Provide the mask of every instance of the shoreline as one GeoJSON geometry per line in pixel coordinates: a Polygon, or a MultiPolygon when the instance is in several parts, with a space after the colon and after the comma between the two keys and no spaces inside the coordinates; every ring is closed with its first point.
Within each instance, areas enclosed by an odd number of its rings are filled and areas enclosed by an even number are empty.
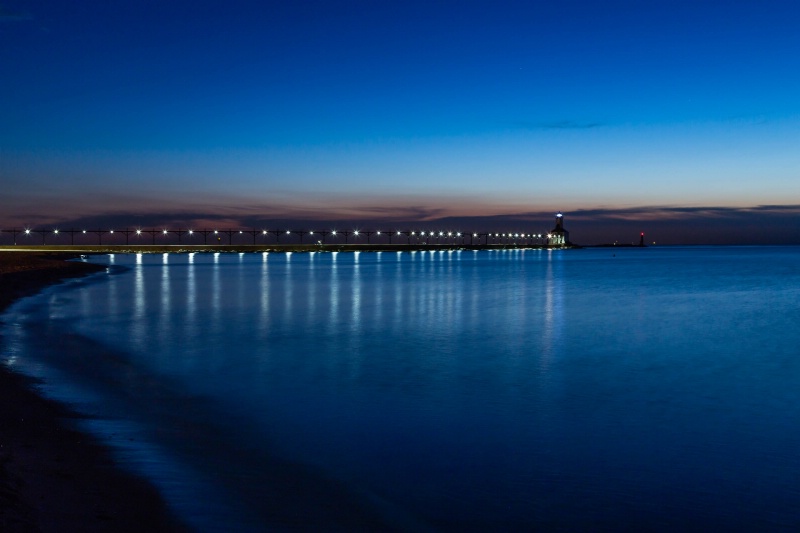
{"type": "MultiPolygon", "coordinates": [[[[36,390],[37,380],[18,373],[5,365],[0,365],[0,531],[84,531],[88,532],[115,531],[183,531],[187,530],[169,510],[159,492],[146,480],[123,470],[114,463],[110,449],[100,444],[96,438],[72,428],[70,422],[81,417],[67,406],[44,397],[36,390]]],[[[47,250],[24,252],[0,252],[0,314],[20,298],[34,294],[48,286],[103,270],[99,265],[66,261],[77,253],[54,253],[47,250]]]]}

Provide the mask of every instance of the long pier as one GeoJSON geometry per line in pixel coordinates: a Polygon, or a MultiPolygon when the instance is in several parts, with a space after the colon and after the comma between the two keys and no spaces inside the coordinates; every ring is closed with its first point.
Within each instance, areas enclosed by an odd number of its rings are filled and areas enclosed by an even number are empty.
{"type": "Polygon", "coordinates": [[[424,244],[269,244],[197,245],[85,245],[81,244],[69,245],[0,245],[0,252],[61,252],[87,254],[132,253],[159,253],[234,252],[246,253],[265,252],[355,252],[360,251],[375,252],[481,250],[530,249],[555,249],[578,248],[573,245],[484,244],[463,245],[459,244],[436,244],[428,245],[424,244]]]}
{"type": "Polygon", "coordinates": [[[185,250],[190,251],[272,251],[305,251],[443,249],[561,248],[570,246],[551,244],[551,235],[546,233],[508,232],[472,232],[423,230],[381,231],[346,230],[340,231],[229,229],[111,229],[82,230],[70,229],[13,228],[0,231],[0,249],[11,250],[21,248],[54,251],[74,251],[97,252],[110,250],[167,251],[185,250]]]}

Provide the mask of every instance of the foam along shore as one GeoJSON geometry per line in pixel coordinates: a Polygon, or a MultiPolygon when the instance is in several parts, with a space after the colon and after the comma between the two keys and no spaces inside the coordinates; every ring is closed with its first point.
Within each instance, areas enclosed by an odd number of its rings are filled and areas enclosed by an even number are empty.
{"type": "MultiPolygon", "coordinates": [[[[107,448],[101,446],[95,438],[72,428],[70,421],[80,417],[66,406],[42,397],[37,391],[35,380],[15,373],[5,365],[0,365],[0,531],[81,531],[85,532],[114,531],[182,531],[187,529],[171,515],[156,489],[146,481],[116,467],[107,448]]],[[[0,313],[18,298],[35,293],[45,286],[70,278],[83,276],[104,269],[99,265],[67,261],[73,254],[37,252],[0,252],[0,313]]],[[[8,348],[0,337],[0,359],[6,359],[8,348]]]]}

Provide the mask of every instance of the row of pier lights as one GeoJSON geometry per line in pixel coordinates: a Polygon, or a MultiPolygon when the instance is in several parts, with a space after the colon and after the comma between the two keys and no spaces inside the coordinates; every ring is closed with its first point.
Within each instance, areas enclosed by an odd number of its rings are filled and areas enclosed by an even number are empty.
{"type": "Polygon", "coordinates": [[[80,237],[91,235],[97,236],[97,245],[110,244],[113,239],[118,245],[124,235],[125,245],[149,244],[141,240],[150,237],[150,244],[168,244],[167,240],[173,242],[177,239],[178,244],[199,244],[202,236],[202,245],[215,244],[225,244],[222,238],[227,237],[227,244],[232,245],[236,236],[239,245],[243,239],[252,240],[252,244],[267,244],[274,238],[273,244],[285,244],[290,240],[304,244],[380,244],[397,244],[485,245],[515,245],[548,246],[553,235],[546,233],[433,231],[429,230],[415,231],[377,231],[349,230],[345,231],[277,230],[187,229],[131,229],[65,230],[55,229],[47,230],[26,228],[22,229],[0,230],[0,238],[4,234],[12,236],[14,244],[39,244],[35,236],[41,237],[41,244],[65,244],[68,237],[70,245],[74,245],[76,235],[80,237]]]}

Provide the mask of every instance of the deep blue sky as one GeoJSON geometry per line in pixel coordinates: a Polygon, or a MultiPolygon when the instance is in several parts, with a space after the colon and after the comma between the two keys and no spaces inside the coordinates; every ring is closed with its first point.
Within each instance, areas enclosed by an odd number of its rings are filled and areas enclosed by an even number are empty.
{"type": "MultiPolygon", "coordinates": [[[[285,220],[409,221],[453,216],[466,226],[474,216],[528,217],[549,226],[551,212],[563,209],[589,241],[615,240],[654,227],[661,242],[698,242],[705,239],[680,223],[717,225],[731,216],[745,241],[772,242],[800,212],[800,12],[796,2],[762,1],[358,2],[0,1],[0,214],[0,225],[44,225],[135,218],[157,224],[211,221],[233,225],[285,220]]],[[[715,243],[735,227],[722,225],[721,234],[704,238],[715,243]]],[[[777,240],[800,242],[800,229],[777,240]]]]}

